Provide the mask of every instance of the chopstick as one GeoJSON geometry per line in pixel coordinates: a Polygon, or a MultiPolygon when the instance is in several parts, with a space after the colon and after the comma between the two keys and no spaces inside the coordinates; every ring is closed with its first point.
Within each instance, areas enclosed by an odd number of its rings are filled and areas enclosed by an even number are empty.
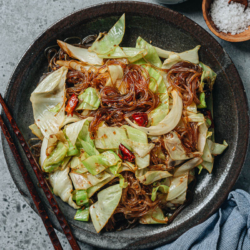
{"type": "MultiPolygon", "coordinates": [[[[72,232],[57,203],[41,171],[39,166],[36,161],[31,151],[22,134],[19,129],[6,104],[0,93],[0,104],[1,104],[5,114],[10,123],[12,128],[22,147],[26,155],[27,159],[28,159],[37,178],[39,183],[45,194],[50,204],[53,211],[56,216],[63,231],[70,245],[73,250],[80,250],[80,248],[72,232]]],[[[21,159],[20,155],[16,152],[17,157],[21,159]]],[[[26,168],[24,167],[25,172],[27,172],[26,168]]]]}
{"type": "Polygon", "coordinates": [[[63,250],[63,249],[57,236],[55,232],[51,222],[49,219],[45,209],[41,200],[30,177],[20,156],[18,153],[17,149],[11,136],[8,129],[5,124],[0,114],[0,125],[2,129],[4,135],[8,143],[22,175],[27,187],[28,187],[30,193],[36,207],[45,227],[52,243],[54,247],[54,249],[59,250],[63,250]]]}

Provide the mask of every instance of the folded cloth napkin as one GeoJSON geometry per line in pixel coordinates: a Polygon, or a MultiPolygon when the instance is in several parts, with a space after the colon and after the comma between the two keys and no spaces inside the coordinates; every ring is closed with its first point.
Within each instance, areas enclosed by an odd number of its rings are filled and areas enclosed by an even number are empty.
{"type": "Polygon", "coordinates": [[[185,233],[173,242],[156,249],[159,250],[222,250],[250,250],[250,194],[242,190],[238,190],[232,191],[225,202],[221,207],[218,212],[214,214],[204,222],[192,228],[185,233]]]}

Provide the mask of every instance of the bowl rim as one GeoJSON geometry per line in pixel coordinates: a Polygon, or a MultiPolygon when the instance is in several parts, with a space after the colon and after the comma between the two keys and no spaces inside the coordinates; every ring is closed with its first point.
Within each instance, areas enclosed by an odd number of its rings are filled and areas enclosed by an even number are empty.
{"type": "MultiPolygon", "coordinates": [[[[162,6],[155,4],[140,2],[120,1],[116,2],[109,2],[90,6],[74,12],[60,19],[46,29],[33,41],[19,61],[11,76],[6,88],[6,91],[4,97],[10,107],[14,105],[14,100],[11,99],[10,92],[15,85],[20,81],[24,73],[21,69],[24,67],[23,62],[29,58],[36,45],[40,40],[45,38],[48,32],[55,31],[59,25],[64,23],[69,19],[84,13],[90,13],[93,18],[107,14],[118,15],[127,10],[128,12],[136,14],[142,14],[169,22],[183,30],[189,33],[200,42],[199,36],[203,37],[202,43],[209,49],[207,45],[211,45],[215,46],[209,52],[218,60],[220,52],[224,53],[230,61],[228,70],[224,69],[230,74],[234,74],[234,81],[238,84],[234,91],[241,93],[241,101],[237,103],[242,109],[241,114],[242,121],[238,119],[241,123],[243,122],[240,127],[242,129],[241,133],[248,132],[244,134],[244,142],[240,146],[242,150],[240,154],[237,150],[239,158],[236,164],[237,167],[231,180],[227,185],[227,192],[220,196],[218,201],[213,206],[211,210],[203,218],[196,221],[192,227],[203,222],[216,211],[227,197],[238,177],[246,158],[246,154],[248,146],[249,128],[249,121],[247,99],[243,84],[235,66],[230,58],[226,53],[222,47],[211,35],[195,22],[179,13],[162,6]],[[192,29],[196,25],[196,30],[192,29]],[[243,114],[248,116],[244,118],[243,114]],[[129,4],[132,8],[128,7],[129,4]]],[[[140,241],[130,242],[128,241],[128,245],[122,248],[119,244],[119,240],[115,243],[114,241],[112,248],[115,249],[141,249],[150,248],[165,244],[179,237],[183,232],[178,234],[167,240],[166,239],[163,232],[150,237],[145,239],[139,238],[140,241]]],[[[99,247],[110,248],[108,236],[107,239],[101,238],[99,243],[94,240],[89,239],[85,237],[85,240],[80,239],[78,234],[76,236],[79,240],[91,245],[99,247]]],[[[9,171],[19,191],[24,197],[28,204],[34,209],[32,203],[19,188],[18,183],[16,183],[11,171],[10,172],[11,166],[4,144],[4,140],[2,140],[3,151],[9,171]]],[[[52,221],[55,228],[62,232],[59,224],[52,221]]],[[[221,65],[219,61],[217,62],[221,65]]]]}
{"type": "MultiPolygon", "coordinates": [[[[214,28],[210,21],[209,20],[209,13],[206,12],[206,4],[207,0],[203,0],[202,5],[202,7],[203,17],[207,25],[210,30],[215,35],[219,38],[229,42],[241,42],[248,41],[250,40],[250,24],[248,28],[248,29],[238,34],[234,35],[233,35],[230,33],[221,32],[214,28]],[[236,35],[243,34],[246,32],[249,32],[249,35],[241,37],[236,35]]],[[[213,22],[212,19],[211,21],[213,22]]]]}

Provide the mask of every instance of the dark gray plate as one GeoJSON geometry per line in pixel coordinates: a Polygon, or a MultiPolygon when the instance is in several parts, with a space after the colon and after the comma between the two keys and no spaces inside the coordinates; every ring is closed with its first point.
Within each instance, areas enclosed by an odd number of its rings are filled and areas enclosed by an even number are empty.
{"type": "MultiPolygon", "coordinates": [[[[145,226],[141,225],[133,229],[117,232],[97,234],[91,223],[78,222],[73,220],[75,210],[59,199],[58,203],[70,225],[77,239],[95,246],[114,249],[143,249],[160,245],[169,242],[182,234],[190,228],[202,222],[218,209],[227,196],[238,176],[244,161],[247,147],[249,126],[247,101],[242,82],[234,65],[221,46],[204,30],[194,22],[180,14],[160,6],[138,2],[113,2],[88,8],[77,12],[63,19],[44,32],[29,48],[18,65],[10,81],[5,98],[10,109],[26,140],[32,136],[28,128],[33,122],[32,108],[29,99],[42,73],[46,71],[47,63],[43,53],[45,48],[56,43],[56,39],[63,39],[73,36],[85,37],[90,34],[96,34],[100,31],[108,31],[122,13],[126,13],[126,32],[123,43],[128,46],[134,46],[137,37],[141,36],[148,41],[152,40],[153,44],[162,48],[179,52],[194,48],[198,44],[202,45],[200,52],[200,60],[214,69],[218,75],[214,89],[214,107],[216,134],[216,141],[221,143],[225,139],[230,146],[223,155],[216,157],[213,173],[209,174],[204,171],[199,177],[193,202],[169,225],[151,225],[145,226]]],[[[31,198],[8,146],[5,140],[3,140],[4,152],[10,173],[20,192],[25,198],[28,204],[34,208],[31,198]]],[[[42,199],[46,205],[50,218],[57,229],[61,230],[59,225],[54,216],[42,191],[37,188],[42,199]]],[[[19,146],[19,149],[34,182],[38,183],[36,179],[19,146]]]]}

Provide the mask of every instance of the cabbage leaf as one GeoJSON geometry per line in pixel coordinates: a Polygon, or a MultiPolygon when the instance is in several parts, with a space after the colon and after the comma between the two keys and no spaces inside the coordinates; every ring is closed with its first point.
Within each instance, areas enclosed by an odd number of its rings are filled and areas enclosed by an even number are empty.
{"type": "Polygon", "coordinates": [[[83,93],[78,96],[79,102],[80,103],[77,107],[76,110],[94,110],[98,109],[98,108],[100,104],[100,100],[97,92],[95,88],[89,87],[83,93]]]}
{"type": "Polygon", "coordinates": [[[150,210],[149,210],[147,214],[140,218],[139,222],[142,224],[163,224],[167,223],[167,218],[165,218],[163,212],[159,206],[157,206],[157,207],[150,210]]]}
{"type": "MultiPolygon", "coordinates": [[[[136,48],[146,49],[148,53],[147,54],[144,58],[150,63],[158,67],[161,67],[162,65],[162,63],[157,53],[155,47],[150,44],[140,37],[139,36],[136,42],[136,48]]],[[[148,62],[145,62],[142,58],[141,61],[136,61],[135,63],[145,64],[148,62]]]]}
{"type": "Polygon", "coordinates": [[[49,175],[49,180],[53,189],[54,194],[60,197],[63,201],[68,203],[71,206],[76,209],[80,208],[80,207],[76,205],[72,198],[72,194],[73,188],[72,183],[70,179],[68,174],[69,172],[69,167],[68,167],[61,171],[59,170],[49,175]]]}
{"type": "Polygon", "coordinates": [[[147,171],[146,173],[140,176],[137,176],[137,178],[142,184],[147,185],[151,184],[158,180],[172,176],[168,171],[147,171]]]}
{"type": "Polygon", "coordinates": [[[56,134],[62,126],[64,121],[65,111],[64,113],[65,107],[65,82],[68,69],[65,67],[61,67],[61,68],[48,75],[37,87],[32,93],[30,99],[32,103],[35,122],[40,129],[43,135],[48,138],[52,134],[56,134]],[[51,108],[52,109],[58,105],[60,105],[60,109],[58,113],[51,112],[51,108]]]}
{"type": "Polygon", "coordinates": [[[98,201],[91,206],[90,209],[90,213],[93,224],[98,234],[106,224],[114,212],[120,201],[122,193],[122,189],[118,184],[109,187],[105,189],[98,193],[97,198],[98,196],[98,201]]]}
{"type": "MultiPolygon", "coordinates": [[[[71,58],[74,58],[80,60],[80,61],[90,65],[101,65],[103,64],[103,60],[102,59],[98,57],[96,53],[89,52],[88,49],[75,46],[68,44],[59,40],[57,40],[57,42],[61,49],[67,53],[71,58]]],[[[79,70],[78,68],[77,70],[79,70]]]]}
{"type": "Polygon", "coordinates": [[[123,14],[120,18],[115,24],[109,31],[107,34],[100,34],[92,45],[88,50],[91,52],[94,52],[99,55],[107,54],[113,51],[121,42],[123,38],[125,31],[125,14],[123,14]]]}

